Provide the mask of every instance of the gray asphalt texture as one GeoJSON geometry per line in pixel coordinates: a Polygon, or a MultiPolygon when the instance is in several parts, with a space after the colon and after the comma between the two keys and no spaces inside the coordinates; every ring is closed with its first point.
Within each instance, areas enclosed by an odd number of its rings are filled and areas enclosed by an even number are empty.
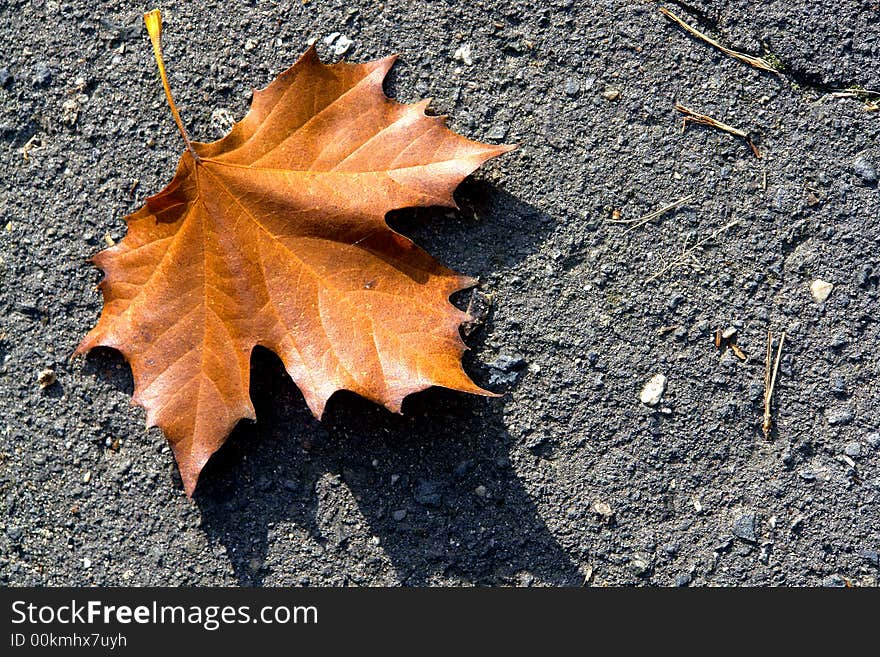
{"type": "Polygon", "coordinates": [[[327,1],[165,3],[165,54],[175,95],[192,136],[205,141],[222,135],[215,109],[243,117],[251,94],[296,60],[313,37],[325,62],[335,57],[323,38],[336,31],[353,39],[345,58],[358,62],[400,52],[386,89],[403,102],[433,96],[432,109],[468,138],[522,145],[478,171],[456,194],[462,211],[398,212],[392,222],[443,262],[480,280],[495,301],[485,324],[468,338],[467,371],[504,397],[490,400],[436,389],[412,396],[399,417],[345,392],[332,399],[323,423],[314,420],[274,354],[255,353],[253,391],[259,421],[240,425],[205,470],[193,501],[186,498],[164,438],[129,401],[133,382],[121,356],[106,349],[72,362],[69,354],[100,314],[99,273],[86,259],[125,232],[123,218],[170,180],[182,148],[159,84],[138,3],[2,1],[0,12],[0,583],[8,585],[876,585],[880,560],[880,360],[878,340],[880,112],[867,112],[861,100],[830,95],[842,87],[880,88],[878,3],[852,0],[666,3],[672,10],[735,49],[772,56],[786,67],[781,76],[759,72],[692,38],[663,18],[653,2],[327,1]],[[762,436],[764,353],[767,328],[787,334],[774,401],[773,440],[762,436]],[[757,160],[743,140],[704,126],[682,127],[675,101],[750,132],[764,157],[757,160]],[[690,202],[639,229],[608,222],[612,215],[632,220],[690,193],[690,202]],[[657,372],[669,377],[666,393],[654,408],[638,401],[643,384],[657,372]],[[730,325],[748,361],[714,348],[713,333],[730,325]],[[818,277],[836,286],[825,303],[814,302],[808,286],[818,277]],[[691,258],[648,283],[650,277],[703,239],[691,258]],[[36,375],[49,367],[58,381],[41,391],[36,375]],[[472,64],[453,57],[470,43],[472,64]]]}

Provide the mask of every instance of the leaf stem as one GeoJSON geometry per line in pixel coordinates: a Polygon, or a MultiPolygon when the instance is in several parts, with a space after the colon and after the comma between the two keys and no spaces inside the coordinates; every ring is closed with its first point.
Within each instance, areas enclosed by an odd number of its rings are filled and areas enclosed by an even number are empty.
{"type": "Polygon", "coordinates": [[[162,53],[161,43],[162,23],[160,10],[156,9],[144,14],[144,20],[152,45],[160,76],[168,103],[178,128],[185,143],[186,148],[191,154],[196,162],[200,162],[200,158],[194,149],[173,98],[168,80],[162,53]]]}

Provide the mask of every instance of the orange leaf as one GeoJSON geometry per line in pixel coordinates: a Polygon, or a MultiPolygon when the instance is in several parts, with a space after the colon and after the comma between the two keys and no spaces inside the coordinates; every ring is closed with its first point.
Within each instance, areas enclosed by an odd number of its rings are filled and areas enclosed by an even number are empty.
{"type": "Polygon", "coordinates": [[[444,118],[425,115],[426,102],[406,106],[384,96],[381,85],[394,57],[363,64],[321,64],[312,46],[296,64],[255,95],[249,113],[224,139],[211,143],[190,142],[171,96],[159,45],[161,22],[158,10],[145,15],[168,100],[186,145],[172,182],[127,219],[128,233],[124,240],[93,258],[106,275],[100,286],[105,303],[99,322],[76,349],[79,354],[101,345],[119,350],[131,364],[135,384],[134,401],[146,408],[148,425],[161,427],[173,448],[188,496],[194,491],[200,471],[241,418],[256,418],[249,394],[250,354],[257,344],[276,352],[318,419],[334,391],[349,389],[398,413],[405,396],[432,386],[488,395],[462,371],[459,325],[468,317],[449,303],[449,295],[476,282],[447,268],[386,224],[385,215],[393,209],[414,206],[455,206],[452,194],[459,182],[485,161],[512,148],[472,142],[446,129],[444,118]]]}

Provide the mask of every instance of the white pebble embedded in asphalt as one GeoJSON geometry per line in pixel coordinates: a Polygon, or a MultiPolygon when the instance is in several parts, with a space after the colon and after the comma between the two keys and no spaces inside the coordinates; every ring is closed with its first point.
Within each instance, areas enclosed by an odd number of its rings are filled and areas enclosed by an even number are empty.
{"type": "Polygon", "coordinates": [[[471,44],[464,44],[455,50],[453,57],[454,60],[464,63],[466,65],[473,65],[471,44]]]}
{"type": "Polygon", "coordinates": [[[336,56],[340,56],[345,54],[349,49],[353,42],[350,38],[343,34],[337,38],[333,47],[333,51],[336,56]]]}
{"type": "Polygon", "coordinates": [[[37,381],[41,389],[45,389],[53,385],[57,380],[57,376],[54,370],[49,368],[41,370],[37,377],[37,381]]]}
{"type": "Polygon", "coordinates": [[[821,279],[815,279],[810,286],[810,291],[814,299],[818,303],[824,303],[829,296],[834,286],[830,283],[821,279]]]}
{"type": "Polygon", "coordinates": [[[655,406],[660,400],[666,388],[667,382],[667,377],[658,373],[651,378],[645,385],[640,394],[640,401],[644,404],[650,406],[655,406]]]}
{"type": "Polygon", "coordinates": [[[231,130],[235,123],[235,118],[232,112],[228,108],[218,107],[213,110],[210,117],[210,127],[216,138],[221,138],[227,135],[231,130]]]}

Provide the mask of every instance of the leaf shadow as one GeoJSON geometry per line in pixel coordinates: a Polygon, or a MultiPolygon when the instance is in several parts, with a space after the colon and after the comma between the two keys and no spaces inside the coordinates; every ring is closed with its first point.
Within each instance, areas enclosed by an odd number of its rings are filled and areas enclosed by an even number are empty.
{"type": "Polygon", "coordinates": [[[534,251],[554,225],[554,219],[546,213],[522,201],[502,188],[482,179],[467,178],[459,187],[455,197],[460,209],[423,208],[394,211],[386,217],[391,227],[408,236],[444,264],[468,276],[486,275],[513,268],[534,251]]]}
{"type": "MultiPolygon", "coordinates": [[[[301,573],[283,571],[289,564],[265,567],[270,532],[283,532],[278,525],[303,528],[312,539],[347,563],[357,563],[359,548],[346,555],[361,518],[369,534],[376,537],[402,585],[422,585],[441,580],[482,585],[523,584],[535,579],[553,585],[580,585],[582,576],[545,524],[529,494],[512,467],[508,455],[513,442],[503,423],[501,399],[488,399],[437,389],[410,396],[400,417],[348,392],[333,397],[321,424],[307,413],[303,400],[275,355],[262,349],[255,354],[252,394],[260,421],[256,424],[242,425],[206,468],[195,498],[201,510],[203,530],[224,545],[240,585],[261,586],[272,569],[273,582],[288,585],[307,582],[301,573]],[[349,496],[327,490],[343,485],[349,489],[349,496]],[[358,513],[345,508],[345,499],[353,499],[358,513]]],[[[370,584],[370,578],[359,581],[349,573],[333,572],[333,584],[370,584]]]]}

